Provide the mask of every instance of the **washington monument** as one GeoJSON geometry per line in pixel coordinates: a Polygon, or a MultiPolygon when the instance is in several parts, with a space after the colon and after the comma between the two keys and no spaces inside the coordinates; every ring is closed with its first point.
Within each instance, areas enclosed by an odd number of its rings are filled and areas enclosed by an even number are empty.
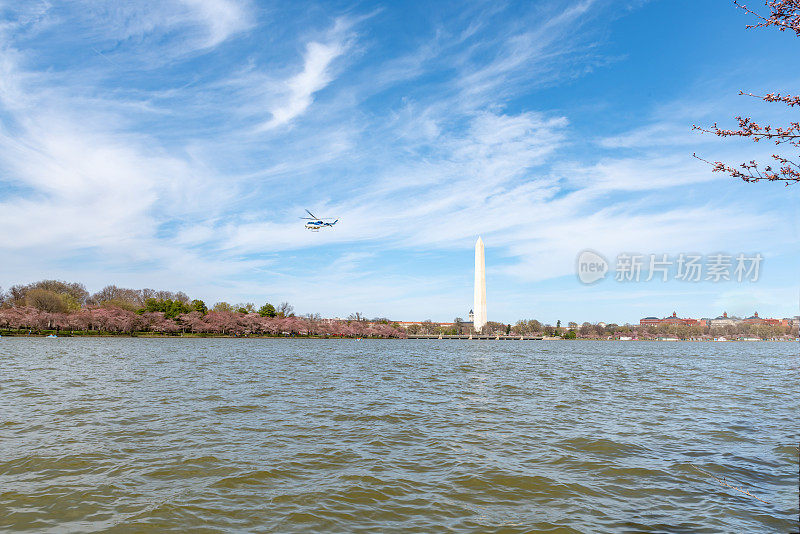
{"type": "Polygon", "coordinates": [[[476,242],[475,249],[475,272],[474,295],[474,307],[473,305],[474,314],[473,325],[476,332],[480,332],[483,327],[487,322],[486,288],[485,273],[485,265],[484,244],[480,236],[479,236],[476,242]]]}

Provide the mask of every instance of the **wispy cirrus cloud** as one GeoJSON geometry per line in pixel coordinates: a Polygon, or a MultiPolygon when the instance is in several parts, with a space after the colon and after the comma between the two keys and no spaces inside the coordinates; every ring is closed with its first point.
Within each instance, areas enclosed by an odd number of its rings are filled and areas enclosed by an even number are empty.
{"type": "Polygon", "coordinates": [[[255,131],[262,132],[286,125],[305,113],[313,103],[316,94],[326,88],[334,79],[334,63],[352,49],[356,36],[353,31],[354,26],[368,17],[350,18],[345,16],[336,18],[328,29],[317,38],[311,38],[305,43],[302,58],[302,66],[300,70],[283,79],[277,79],[268,76],[266,82],[258,81],[262,74],[256,71],[255,91],[265,90],[269,119],[261,123],[255,131]]]}
{"type": "Polygon", "coordinates": [[[303,70],[283,83],[283,89],[280,95],[268,110],[272,117],[259,128],[263,130],[267,130],[287,124],[307,110],[313,101],[314,94],[326,87],[332,78],[331,71],[331,63],[345,52],[346,46],[342,41],[334,41],[327,43],[313,42],[307,44],[303,60],[303,70]]]}
{"type": "Polygon", "coordinates": [[[159,49],[162,56],[212,49],[232,37],[253,27],[256,21],[254,9],[247,0],[185,0],[145,1],[132,4],[103,0],[81,0],[81,8],[76,10],[55,9],[54,15],[84,26],[97,25],[89,32],[101,40],[97,44],[106,44],[110,48],[106,52],[116,57],[119,44],[129,42],[140,47],[145,46],[159,49]]]}
{"type": "Polygon", "coordinates": [[[237,33],[247,30],[253,27],[255,23],[255,16],[250,5],[240,0],[180,0],[181,3],[189,9],[189,16],[202,24],[205,28],[205,34],[204,47],[211,48],[221,43],[237,33]]]}

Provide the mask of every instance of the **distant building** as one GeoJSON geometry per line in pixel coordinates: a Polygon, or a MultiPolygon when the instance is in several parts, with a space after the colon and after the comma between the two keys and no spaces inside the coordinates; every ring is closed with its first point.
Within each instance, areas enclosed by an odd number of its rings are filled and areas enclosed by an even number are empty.
{"type": "Polygon", "coordinates": [[[783,326],[790,327],[800,325],[800,316],[796,316],[792,318],[785,318],[780,321],[780,322],[783,326]]]}
{"type": "Polygon", "coordinates": [[[690,318],[683,318],[677,317],[677,313],[674,311],[672,315],[661,319],[653,316],[647,317],[640,320],[640,326],[657,326],[661,324],[670,324],[685,325],[689,326],[698,324],[698,320],[690,318]]]}
{"type": "MultiPolygon", "coordinates": [[[[434,327],[439,327],[448,328],[452,327],[456,324],[452,322],[442,322],[420,321],[393,321],[390,323],[399,325],[400,327],[407,328],[414,325],[420,326],[423,325],[430,325],[434,327]]],[[[463,325],[467,323],[462,323],[463,325]]]]}
{"type": "Polygon", "coordinates": [[[726,311],[722,315],[710,320],[710,326],[713,328],[719,328],[727,326],[735,326],[739,322],[739,318],[729,317],[726,311]]]}
{"type": "Polygon", "coordinates": [[[681,324],[689,326],[696,324],[698,321],[692,318],[678,318],[676,312],[673,312],[672,316],[667,317],[662,320],[662,324],[681,324]]]}
{"type": "MultiPolygon", "coordinates": [[[[455,322],[444,322],[422,321],[390,321],[390,323],[395,324],[406,329],[412,326],[421,326],[425,325],[430,327],[450,329],[457,326],[455,322]]],[[[461,321],[458,325],[461,331],[470,331],[473,327],[473,312],[471,309],[468,315],[471,321],[461,321]]]]}
{"type": "Polygon", "coordinates": [[[762,318],[758,316],[758,312],[754,312],[754,315],[743,320],[742,322],[747,324],[766,325],[774,326],[782,323],[780,320],[771,318],[762,318]]]}
{"type": "Polygon", "coordinates": [[[754,312],[754,315],[746,318],[742,320],[743,323],[750,324],[764,324],[767,322],[766,321],[758,316],[758,312],[754,312]]]}

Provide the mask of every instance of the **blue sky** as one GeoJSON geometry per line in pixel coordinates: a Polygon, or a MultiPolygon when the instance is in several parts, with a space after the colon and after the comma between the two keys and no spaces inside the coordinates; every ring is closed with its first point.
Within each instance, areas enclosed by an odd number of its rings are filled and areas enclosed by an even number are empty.
{"type": "Polygon", "coordinates": [[[332,2],[322,3],[207,0],[24,2],[0,1],[0,287],[50,277],[84,282],[92,292],[108,284],[181,290],[207,301],[290,301],[299,313],[345,316],[355,311],[402,320],[453,320],[471,308],[474,241],[481,234],[486,244],[488,319],[634,322],[646,315],[716,316],[722,313],[789,316],[798,314],[798,186],[740,183],[713,173],[691,153],[734,163],[771,153],[770,147],[712,138],[691,132],[692,123],[729,125],[738,113],[786,123],[787,110],[737,95],[738,91],[798,93],[800,39],[771,30],[745,30],[750,19],[725,0],[471,2],[332,2]],[[760,253],[765,257],[758,282],[660,282],[580,284],[575,275],[575,255],[588,247],[613,260],[618,253],[760,253]],[[332,231],[313,233],[302,228],[303,209],[342,220],[332,231]]]}

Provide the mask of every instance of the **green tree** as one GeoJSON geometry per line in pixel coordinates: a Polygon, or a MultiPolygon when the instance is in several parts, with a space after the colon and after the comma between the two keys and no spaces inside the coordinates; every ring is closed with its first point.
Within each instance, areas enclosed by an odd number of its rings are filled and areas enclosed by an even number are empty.
{"type": "Polygon", "coordinates": [[[204,301],[197,299],[191,301],[190,305],[193,311],[197,311],[203,315],[207,315],[208,309],[204,301]]]}
{"type": "Polygon", "coordinates": [[[71,294],[67,293],[63,293],[60,295],[63,301],[67,314],[81,309],[81,305],[79,301],[71,294]]]}
{"type": "Polygon", "coordinates": [[[175,318],[179,315],[191,312],[192,310],[188,303],[176,300],[172,301],[166,301],[169,303],[165,317],[170,318],[175,318]]]}
{"type": "Polygon", "coordinates": [[[277,313],[275,307],[267,301],[258,311],[258,314],[263,317],[276,317],[277,313]]]}
{"type": "Polygon", "coordinates": [[[240,303],[235,306],[235,311],[242,314],[256,313],[255,307],[253,303],[240,303]]]}
{"type": "Polygon", "coordinates": [[[166,318],[173,319],[177,317],[178,315],[191,312],[192,308],[187,304],[178,300],[167,299],[165,300],[161,300],[154,298],[150,298],[145,301],[145,307],[139,312],[162,312],[166,318]]]}

